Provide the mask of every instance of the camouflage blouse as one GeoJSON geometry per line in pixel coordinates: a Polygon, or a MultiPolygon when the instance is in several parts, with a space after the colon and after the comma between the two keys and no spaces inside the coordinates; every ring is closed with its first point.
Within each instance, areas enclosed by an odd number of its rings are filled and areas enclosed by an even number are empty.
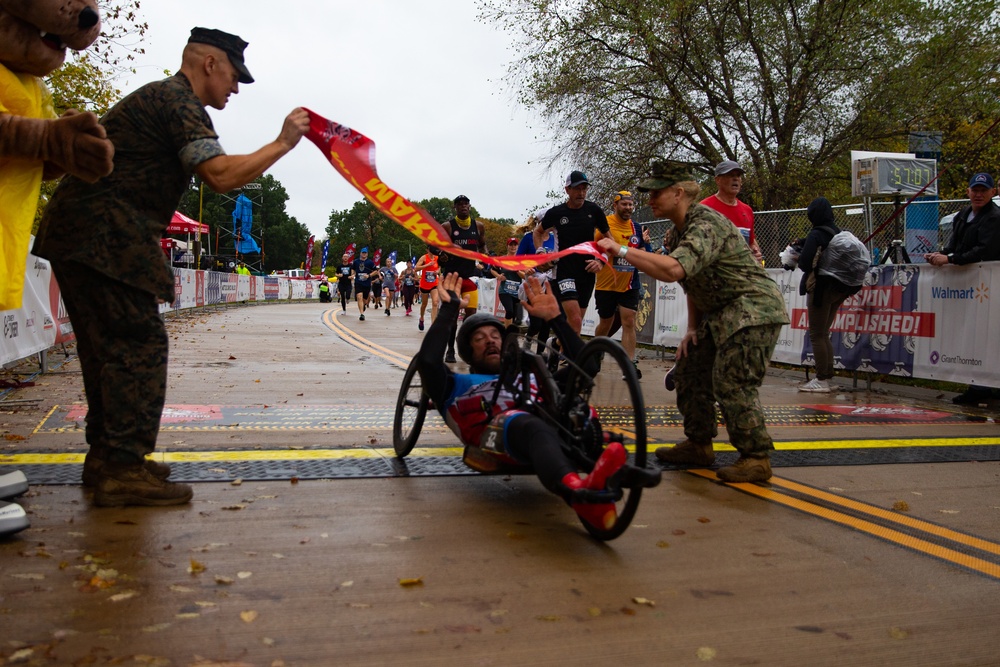
{"type": "Polygon", "coordinates": [[[727,338],[743,328],[771,324],[785,324],[789,322],[779,288],[753,256],[740,232],[731,221],[706,206],[695,204],[689,209],[682,233],[674,236],[670,255],[681,264],[687,275],[680,283],[693,304],[699,309],[717,344],[723,343],[727,338]]]}
{"type": "Polygon", "coordinates": [[[160,239],[193,175],[195,167],[208,159],[225,154],[205,108],[195,94],[186,76],[179,74],[143,86],[114,106],[101,120],[115,148],[114,172],[92,185],[69,175],[61,181],[44,212],[34,249],[35,254],[53,260],[72,260],[86,265],[110,277],[169,301],[174,300],[174,280],[168,261],[160,246],[160,239]]]}

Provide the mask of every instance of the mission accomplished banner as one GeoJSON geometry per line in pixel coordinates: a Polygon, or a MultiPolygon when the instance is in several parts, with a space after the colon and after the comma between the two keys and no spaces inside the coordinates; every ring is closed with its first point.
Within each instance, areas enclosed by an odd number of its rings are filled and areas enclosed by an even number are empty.
{"type": "Polygon", "coordinates": [[[452,244],[441,225],[420,207],[399,194],[378,178],[375,163],[375,144],[373,140],[345,126],[326,119],[306,108],[311,118],[310,129],[306,136],[321,150],[334,168],[382,213],[427,243],[456,256],[475,260],[513,270],[529,269],[570,254],[587,254],[606,262],[604,256],[593,243],[580,244],[552,254],[493,257],[460,248],[452,244]]]}

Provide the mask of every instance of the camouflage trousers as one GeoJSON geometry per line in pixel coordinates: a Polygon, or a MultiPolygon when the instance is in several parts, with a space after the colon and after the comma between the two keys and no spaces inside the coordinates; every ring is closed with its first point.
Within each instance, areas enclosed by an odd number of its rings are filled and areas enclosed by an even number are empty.
{"type": "Polygon", "coordinates": [[[742,454],[765,453],[774,449],[772,440],[767,431],[758,392],[764,378],[769,360],[774,349],[781,329],[781,325],[765,325],[741,329],[718,347],[706,325],[699,328],[697,345],[689,347],[687,356],[678,361],[675,375],[678,408],[682,416],[685,436],[694,442],[707,442],[718,436],[718,430],[715,403],[720,405],[732,446],[742,454]]]}
{"type": "Polygon", "coordinates": [[[154,450],[166,393],[168,338],[155,295],[132,287],[76,262],[52,261],[52,267],[76,336],[88,408],[86,420],[86,439],[92,451],[100,458],[124,463],[135,462],[154,450]]]}

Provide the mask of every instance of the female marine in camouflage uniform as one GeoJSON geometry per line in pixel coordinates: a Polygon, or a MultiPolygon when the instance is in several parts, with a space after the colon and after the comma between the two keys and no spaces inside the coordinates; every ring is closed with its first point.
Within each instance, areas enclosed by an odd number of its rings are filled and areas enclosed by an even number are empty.
{"type": "Polygon", "coordinates": [[[646,274],[663,281],[680,283],[688,298],[688,329],[678,348],[676,379],[679,410],[683,416],[686,440],[673,447],[657,449],[656,458],[669,463],[704,466],[713,464],[715,456],[711,440],[718,434],[715,401],[722,409],[731,443],[741,454],[735,464],[718,469],[717,476],[725,482],[765,481],[771,477],[769,453],[774,447],[766,428],[758,393],[782,325],[788,323],[784,302],[777,287],[751,253],[737,228],[727,218],[697,203],[700,187],[681,165],[659,162],[653,164],[652,175],[638,186],[639,191],[650,192],[650,205],[657,218],[670,218],[676,226],[668,256],[620,246],[607,238],[598,242],[603,251],[622,257],[646,274]]]}

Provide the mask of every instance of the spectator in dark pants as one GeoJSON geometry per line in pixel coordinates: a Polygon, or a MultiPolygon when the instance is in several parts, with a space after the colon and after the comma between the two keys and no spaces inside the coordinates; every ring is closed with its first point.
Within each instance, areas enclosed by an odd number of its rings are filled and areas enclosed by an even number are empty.
{"type": "Polygon", "coordinates": [[[807,296],[807,308],[809,324],[809,337],[814,353],[816,377],[799,386],[799,392],[828,393],[831,389],[829,380],[834,377],[833,348],[830,339],[830,331],[839,308],[845,300],[859,291],[861,287],[847,285],[831,275],[820,275],[816,269],[818,257],[840,230],[835,223],[832,207],[826,198],[820,196],[811,202],[807,210],[807,215],[813,227],[804,240],[798,262],[803,274],[798,293],[807,296]]]}

